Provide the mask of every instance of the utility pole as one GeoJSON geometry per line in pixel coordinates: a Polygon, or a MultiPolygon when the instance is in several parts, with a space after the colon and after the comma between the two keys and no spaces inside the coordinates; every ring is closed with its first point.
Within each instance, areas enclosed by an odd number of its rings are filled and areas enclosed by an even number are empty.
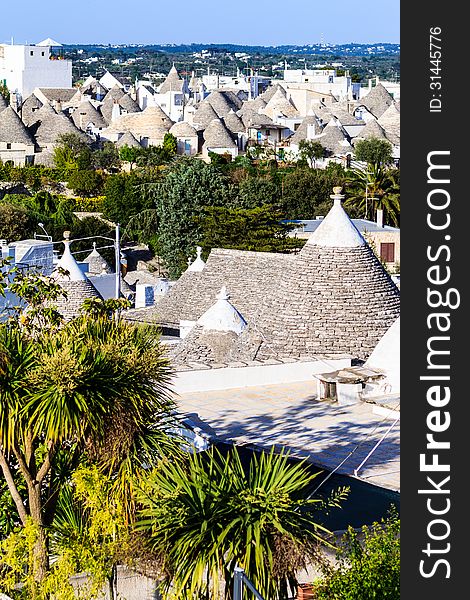
{"type": "Polygon", "coordinates": [[[115,295],[116,299],[119,299],[121,294],[121,271],[120,248],[120,226],[118,222],[115,231],[115,265],[116,263],[115,270],[116,277],[115,284],[115,295]]]}

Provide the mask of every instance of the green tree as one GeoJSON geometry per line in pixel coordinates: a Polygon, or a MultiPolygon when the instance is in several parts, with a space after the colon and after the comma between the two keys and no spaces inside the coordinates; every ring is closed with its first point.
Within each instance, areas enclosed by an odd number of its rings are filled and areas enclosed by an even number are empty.
{"type": "Polygon", "coordinates": [[[392,145],[387,140],[375,138],[370,138],[368,139],[358,140],[355,146],[354,152],[356,160],[366,162],[370,165],[379,166],[385,166],[390,164],[393,162],[392,151],[392,145]]]}
{"type": "Polygon", "coordinates": [[[163,148],[169,157],[175,156],[177,153],[177,138],[172,134],[168,132],[164,134],[163,143],[163,148]]]}
{"type": "Polygon", "coordinates": [[[91,169],[93,165],[91,149],[84,136],[73,133],[59,135],[58,142],[53,151],[53,159],[56,168],[68,173],[79,169],[84,170],[91,169]]]}
{"type": "Polygon", "coordinates": [[[103,187],[103,176],[98,172],[94,170],[76,170],[71,172],[68,178],[68,187],[76,194],[83,197],[89,197],[98,195],[101,191],[103,187]]]}
{"type": "Polygon", "coordinates": [[[252,209],[234,209],[222,207],[204,207],[203,216],[196,220],[201,224],[202,234],[200,240],[200,244],[207,254],[213,248],[230,248],[242,250],[273,252],[287,252],[300,248],[304,245],[304,241],[288,235],[295,225],[283,222],[283,216],[280,210],[270,205],[266,205],[252,209]]]}
{"type": "Polygon", "coordinates": [[[274,205],[278,205],[282,193],[281,186],[275,178],[261,177],[247,177],[240,182],[238,192],[238,197],[237,204],[242,208],[250,209],[268,204],[274,205]]]}
{"type": "Polygon", "coordinates": [[[4,239],[11,242],[23,239],[27,239],[31,237],[34,231],[36,223],[32,215],[24,207],[9,203],[10,202],[0,201],[0,239],[4,239]]]}
{"type": "Polygon", "coordinates": [[[108,176],[104,186],[104,193],[105,199],[103,204],[104,216],[116,223],[126,226],[132,217],[149,208],[154,208],[153,200],[149,198],[146,192],[146,188],[149,181],[144,175],[133,173],[128,174],[122,173],[108,176]]]}
{"type": "Polygon", "coordinates": [[[400,600],[400,543],[399,539],[400,523],[396,510],[392,509],[390,514],[387,518],[375,523],[369,528],[364,526],[360,533],[349,528],[339,545],[336,567],[329,564],[323,566],[323,577],[314,584],[315,596],[318,600],[336,600],[340,598],[351,600],[400,600]]]}
{"type": "Polygon", "coordinates": [[[109,319],[104,309],[101,317],[94,311],[93,318],[85,314],[59,328],[60,316],[53,306],[54,300],[64,292],[48,277],[17,274],[9,289],[18,295],[28,307],[27,313],[20,308],[9,320],[0,322],[0,466],[16,510],[18,523],[25,529],[31,522],[35,529],[34,560],[28,564],[30,580],[36,584],[43,581],[49,570],[48,552],[50,540],[49,529],[54,521],[59,496],[79,463],[85,460],[94,462],[104,474],[113,474],[114,492],[129,514],[133,514],[132,476],[175,450],[176,443],[166,430],[173,425],[169,414],[175,409],[168,390],[171,371],[154,329],[136,327],[119,320],[109,319]]]}
{"type": "Polygon", "coordinates": [[[116,146],[113,142],[105,141],[101,149],[95,151],[92,156],[93,164],[96,169],[103,169],[107,171],[120,168],[120,159],[118,150],[116,146]]]}
{"type": "Polygon", "coordinates": [[[347,173],[345,190],[347,197],[344,204],[351,216],[357,218],[367,218],[374,217],[377,209],[384,210],[384,223],[398,227],[400,220],[400,196],[399,169],[387,169],[379,165],[369,164],[366,169],[352,169],[347,173]]]}
{"type": "Polygon", "coordinates": [[[282,198],[280,204],[286,218],[295,219],[311,219],[317,216],[324,216],[331,206],[330,196],[333,187],[343,185],[345,173],[341,165],[331,165],[324,169],[298,168],[286,174],[282,181],[282,198]]]}
{"type": "Polygon", "coordinates": [[[202,207],[213,205],[223,205],[227,203],[229,192],[228,179],[213,166],[198,159],[184,157],[175,162],[168,170],[160,183],[153,187],[155,203],[159,217],[159,227],[158,232],[161,252],[171,278],[177,278],[187,266],[187,258],[194,250],[199,241],[201,231],[199,223],[194,218],[201,214],[202,207]]]}
{"type": "MultiPolygon", "coordinates": [[[[295,589],[297,571],[305,567],[306,561],[317,556],[319,544],[326,543],[329,532],[317,522],[317,510],[325,507],[325,503],[316,498],[308,498],[309,486],[316,475],[308,471],[304,463],[289,464],[286,454],[263,453],[258,457],[254,455],[248,467],[244,468],[237,450],[233,449],[225,458],[216,450],[211,449],[206,456],[192,454],[185,461],[167,462],[151,473],[144,483],[140,497],[142,507],[139,527],[150,534],[150,542],[156,553],[163,557],[165,578],[163,590],[164,598],[175,597],[182,599],[203,598],[218,598],[225,581],[225,598],[232,598],[234,567],[240,565],[263,596],[272,600],[287,600],[289,588],[295,589]]],[[[336,506],[346,495],[346,490],[340,490],[326,502],[330,506],[336,506]]]]}
{"type": "Polygon", "coordinates": [[[316,160],[325,157],[325,148],[318,142],[311,140],[301,140],[299,144],[300,158],[307,161],[310,167],[315,168],[316,160]]]}
{"type": "Polygon", "coordinates": [[[131,163],[131,170],[136,163],[141,153],[141,148],[125,145],[119,148],[119,156],[120,160],[131,163]]]}

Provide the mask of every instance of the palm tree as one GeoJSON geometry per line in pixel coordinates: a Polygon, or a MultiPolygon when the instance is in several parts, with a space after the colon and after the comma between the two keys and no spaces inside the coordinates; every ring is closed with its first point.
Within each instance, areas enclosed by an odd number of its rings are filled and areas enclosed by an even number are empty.
{"type": "MultiPolygon", "coordinates": [[[[32,520],[37,529],[38,535],[32,567],[34,580],[41,583],[48,570],[48,528],[53,521],[60,492],[79,462],[85,458],[98,464],[102,471],[113,474],[114,490],[124,502],[132,484],[131,473],[141,471],[168,453],[176,452],[177,442],[168,435],[174,404],[169,391],[171,369],[154,330],[134,326],[102,316],[90,317],[85,314],[63,327],[52,326],[38,331],[21,311],[17,318],[0,324],[0,464],[10,494],[16,508],[18,521],[23,527],[32,520]]],[[[133,505],[128,504],[128,514],[132,515],[133,505]]],[[[36,318],[41,308],[36,304],[36,318]]],[[[45,307],[43,319],[49,314],[45,307]]],[[[47,282],[53,291],[55,284],[47,282]]]]}
{"type": "Polygon", "coordinates": [[[399,175],[398,169],[388,169],[380,165],[369,164],[366,169],[352,169],[347,172],[345,184],[348,197],[345,202],[345,208],[349,209],[351,216],[358,218],[361,217],[368,218],[369,207],[375,203],[376,208],[384,211],[386,219],[390,224],[398,226],[400,217],[400,198],[399,175]]]}
{"type": "MultiPolygon", "coordinates": [[[[318,556],[318,546],[327,542],[329,532],[316,521],[315,511],[324,506],[324,501],[307,497],[309,486],[316,475],[308,471],[304,463],[289,464],[287,454],[263,453],[258,457],[254,455],[246,469],[236,449],[223,456],[214,448],[205,455],[191,455],[184,461],[165,463],[148,477],[140,493],[142,508],[137,526],[148,533],[153,550],[163,558],[166,576],[163,588],[164,597],[211,599],[219,598],[225,584],[225,598],[232,598],[233,574],[236,564],[242,567],[262,595],[271,600],[288,598],[288,589],[296,589],[296,572],[305,566],[307,560],[318,556]]],[[[346,491],[341,489],[328,503],[335,506],[345,497],[346,491]]]]}

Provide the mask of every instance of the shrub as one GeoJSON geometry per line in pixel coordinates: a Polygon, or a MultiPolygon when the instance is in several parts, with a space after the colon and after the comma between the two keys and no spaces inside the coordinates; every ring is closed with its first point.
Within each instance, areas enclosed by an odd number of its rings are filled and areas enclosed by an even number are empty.
{"type": "Polygon", "coordinates": [[[314,584],[315,596],[316,600],[400,600],[400,549],[399,536],[400,520],[394,507],[387,518],[375,523],[369,528],[364,525],[361,534],[349,528],[344,537],[337,554],[338,564],[335,568],[330,565],[323,566],[324,574],[322,579],[314,584]]]}

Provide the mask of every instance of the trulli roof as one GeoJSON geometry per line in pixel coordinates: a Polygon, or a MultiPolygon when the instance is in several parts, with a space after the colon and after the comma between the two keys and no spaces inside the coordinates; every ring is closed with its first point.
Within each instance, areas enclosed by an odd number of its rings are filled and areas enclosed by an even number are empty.
{"type": "Polygon", "coordinates": [[[11,106],[9,106],[0,111],[0,142],[9,143],[14,143],[23,144],[29,146],[34,146],[34,140],[17,114],[11,106]]]}
{"type": "Polygon", "coordinates": [[[204,147],[209,148],[236,148],[237,146],[221,119],[216,118],[207,126],[203,134],[204,140],[204,147]]]}
{"type": "Polygon", "coordinates": [[[105,127],[106,123],[101,114],[89,100],[83,100],[71,116],[76,127],[84,131],[91,122],[95,127],[100,128],[105,127]]]}
{"type": "Polygon", "coordinates": [[[350,220],[339,203],[340,197],[317,231],[317,235],[296,255],[287,255],[214,249],[209,256],[203,271],[199,273],[185,272],[155,308],[156,322],[177,324],[181,318],[197,321],[201,314],[212,306],[214,294],[225,284],[230,287],[233,302],[248,324],[248,328],[233,338],[230,353],[231,360],[269,358],[292,359],[328,354],[348,353],[364,359],[370,355],[380,339],[399,315],[399,290],[350,220]]]}
{"type": "Polygon", "coordinates": [[[193,126],[188,123],[184,121],[181,121],[174,124],[169,131],[172,134],[176,137],[197,137],[197,131],[193,126]]]}
{"type": "Polygon", "coordinates": [[[222,92],[217,90],[213,90],[210,94],[203,102],[208,102],[212,107],[217,114],[218,117],[221,118],[228,114],[233,107],[233,105],[228,101],[226,95],[222,92]]]}
{"type": "Polygon", "coordinates": [[[28,127],[34,124],[37,120],[37,113],[40,108],[42,108],[43,104],[34,94],[31,94],[23,103],[21,107],[21,117],[24,124],[28,127]]]}
{"type": "Polygon", "coordinates": [[[56,143],[60,135],[72,133],[78,135],[86,140],[85,136],[63,112],[57,113],[51,106],[45,105],[35,113],[37,118],[36,124],[31,129],[36,139],[39,146],[56,143]]]}
{"type": "Polygon", "coordinates": [[[380,118],[391,104],[393,103],[393,97],[380,82],[375,87],[373,87],[369,93],[361,99],[361,103],[367,107],[376,118],[380,118]]]}
{"type": "Polygon", "coordinates": [[[372,138],[383,139],[387,139],[384,129],[380,126],[376,120],[371,120],[365,125],[354,139],[356,141],[362,139],[368,139],[372,138]]]}
{"type": "Polygon", "coordinates": [[[96,242],[94,242],[92,252],[82,261],[88,264],[88,274],[98,275],[104,272],[109,274],[113,272],[110,266],[107,261],[103,258],[96,248],[96,242]]]}
{"type": "Polygon", "coordinates": [[[213,119],[218,118],[217,114],[210,103],[206,102],[201,102],[197,108],[193,116],[193,123],[199,125],[204,128],[208,126],[213,119]]]}
{"type": "Polygon", "coordinates": [[[170,91],[174,91],[181,92],[183,88],[184,81],[180,77],[177,70],[174,65],[173,65],[168,74],[166,78],[162,84],[159,90],[159,94],[164,94],[170,91]]]}
{"type": "Polygon", "coordinates": [[[297,144],[301,141],[307,139],[308,132],[309,126],[313,127],[313,134],[318,135],[321,133],[322,129],[318,123],[318,119],[312,115],[304,118],[299,127],[292,137],[290,139],[290,143],[297,144]]]}
{"type": "Polygon", "coordinates": [[[340,154],[354,151],[346,136],[341,126],[336,121],[333,117],[323,130],[321,135],[315,139],[328,151],[334,154],[340,154]]]}
{"type": "Polygon", "coordinates": [[[81,270],[71,252],[69,245],[69,240],[64,241],[64,252],[56,267],[51,275],[64,290],[67,294],[67,298],[59,297],[54,303],[57,309],[63,316],[65,320],[69,320],[75,317],[79,314],[83,301],[89,298],[101,298],[99,293],[90,281],[81,270]],[[59,268],[66,270],[65,274],[59,272],[59,268]]]}
{"type": "Polygon", "coordinates": [[[291,99],[287,98],[280,90],[277,90],[262,111],[269,116],[274,119],[278,114],[282,114],[286,117],[290,117],[299,116],[299,113],[297,109],[291,99]]]}
{"type": "Polygon", "coordinates": [[[286,97],[286,93],[284,89],[281,85],[277,83],[277,84],[269,86],[266,90],[266,91],[261,94],[260,98],[264,100],[267,104],[271,99],[278,91],[281,92],[286,97]]]}
{"type": "Polygon", "coordinates": [[[141,145],[137,139],[135,137],[130,131],[126,131],[118,140],[115,145],[119,148],[124,146],[133,147],[141,147],[141,145]]]}
{"type": "Polygon", "coordinates": [[[234,133],[245,132],[245,127],[242,121],[238,115],[232,110],[224,117],[224,123],[226,127],[230,132],[234,133]]]}
{"type": "Polygon", "coordinates": [[[133,99],[129,93],[127,93],[119,99],[119,104],[122,109],[128,113],[140,112],[141,110],[137,102],[133,99]]]}
{"type": "Polygon", "coordinates": [[[392,103],[389,107],[380,117],[378,120],[378,124],[384,129],[387,136],[390,141],[394,144],[400,144],[400,116],[399,103],[392,103]]]}
{"type": "Polygon", "coordinates": [[[174,123],[164,112],[159,106],[148,106],[144,111],[136,113],[131,113],[122,115],[113,122],[109,130],[123,133],[130,130],[136,138],[148,137],[154,139],[163,138],[174,123]]]}

